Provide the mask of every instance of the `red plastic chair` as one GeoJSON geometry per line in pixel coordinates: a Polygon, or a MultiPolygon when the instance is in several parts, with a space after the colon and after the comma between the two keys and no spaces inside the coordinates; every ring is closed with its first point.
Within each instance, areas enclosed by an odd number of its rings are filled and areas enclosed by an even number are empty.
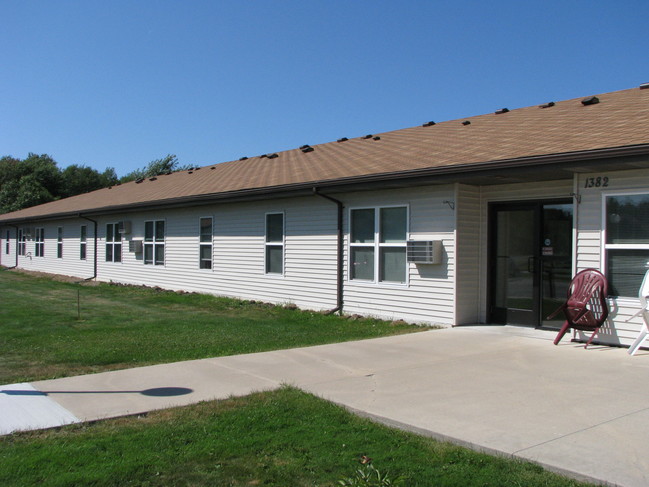
{"type": "Polygon", "coordinates": [[[608,285],[606,278],[602,273],[594,269],[585,269],[575,275],[568,289],[567,301],[547,318],[551,319],[563,310],[566,320],[554,341],[556,346],[570,328],[593,332],[584,348],[589,345],[608,316],[609,312],[607,303],[608,285]]]}

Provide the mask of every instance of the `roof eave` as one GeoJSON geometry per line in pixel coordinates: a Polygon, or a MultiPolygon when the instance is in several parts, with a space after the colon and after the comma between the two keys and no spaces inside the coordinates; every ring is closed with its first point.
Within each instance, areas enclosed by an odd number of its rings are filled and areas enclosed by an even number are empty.
{"type": "Polygon", "coordinates": [[[370,184],[378,188],[387,181],[428,178],[439,176],[451,176],[455,174],[473,174],[488,171],[503,170],[523,167],[528,168],[583,161],[649,155],[649,143],[636,145],[563,153],[549,154],[491,161],[477,162],[453,165],[357,176],[327,180],[320,180],[267,187],[246,189],[216,193],[211,193],[137,203],[116,205],[80,211],[61,212],[40,216],[6,219],[0,219],[0,225],[24,222],[71,218],[86,216],[98,216],[111,213],[208,204],[212,202],[232,202],[259,199],[270,196],[277,198],[311,195],[313,188],[343,190],[348,187],[360,184],[370,184]]]}

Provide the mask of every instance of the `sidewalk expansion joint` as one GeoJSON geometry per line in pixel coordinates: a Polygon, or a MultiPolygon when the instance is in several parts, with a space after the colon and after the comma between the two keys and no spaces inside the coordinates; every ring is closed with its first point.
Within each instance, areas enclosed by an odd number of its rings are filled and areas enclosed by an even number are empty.
{"type": "Polygon", "coordinates": [[[629,417],[634,415],[645,411],[649,411],[649,407],[645,408],[642,408],[607,420],[581,429],[576,430],[572,432],[562,435],[558,437],[541,442],[537,444],[526,447],[510,453],[515,456],[521,453],[544,445],[549,444],[562,439],[567,438],[571,436],[591,430],[606,424],[612,423],[619,420],[623,418],[629,417]]]}

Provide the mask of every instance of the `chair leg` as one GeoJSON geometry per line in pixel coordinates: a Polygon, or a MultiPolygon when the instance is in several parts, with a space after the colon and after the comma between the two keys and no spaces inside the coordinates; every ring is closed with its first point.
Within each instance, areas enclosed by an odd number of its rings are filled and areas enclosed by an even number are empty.
{"type": "Polygon", "coordinates": [[[558,344],[569,329],[570,328],[570,324],[567,320],[563,325],[556,337],[554,341],[554,345],[558,345],[558,344]]]}
{"type": "Polygon", "coordinates": [[[633,355],[636,353],[645,339],[649,334],[649,329],[648,331],[646,327],[643,327],[642,331],[640,332],[638,336],[629,348],[628,350],[628,354],[633,355]]]}
{"type": "Polygon", "coordinates": [[[599,331],[599,327],[594,330],[594,331],[587,342],[584,347],[585,349],[587,348],[590,343],[591,345],[591,343],[595,336],[598,332],[599,331]]]}

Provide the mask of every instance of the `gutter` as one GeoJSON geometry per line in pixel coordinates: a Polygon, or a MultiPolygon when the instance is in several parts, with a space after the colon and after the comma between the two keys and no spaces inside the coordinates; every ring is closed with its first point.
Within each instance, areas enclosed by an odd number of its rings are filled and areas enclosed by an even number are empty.
{"type": "Polygon", "coordinates": [[[97,241],[98,225],[97,221],[90,218],[86,217],[79,213],[78,217],[91,222],[94,224],[94,276],[84,279],[85,281],[89,281],[97,278],[98,268],[98,259],[97,261],[98,254],[97,241]]]}
{"type": "Polygon", "coordinates": [[[344,302],[344,271],[343,267],[344,261],[344,244],[343,221],[343,211],[344,207],[341,201],[327,195],[319,193],[317,187],[313,187],[312,191],[314,195],[329,200],[337,205],[337,303],[335,308],[326,312],[326,314],[333,314],[337,312],[342,314],[344,302]]]}

